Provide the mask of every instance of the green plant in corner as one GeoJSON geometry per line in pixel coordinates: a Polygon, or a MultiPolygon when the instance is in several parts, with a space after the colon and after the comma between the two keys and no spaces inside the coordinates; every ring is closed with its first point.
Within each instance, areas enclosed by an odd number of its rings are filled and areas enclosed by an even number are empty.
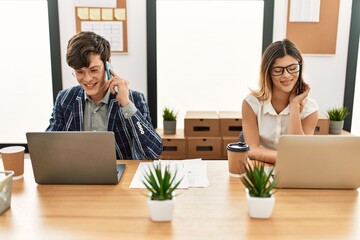
{"type": "Polygon", "coordinates": [[[253,161],[245,164],[245,174],[241,178],[241,180],[245,186],[248,190],[250,197],[259,197],[261,198],[272,197],[270,196],[276,192],[272,190],[277,185],[277,180],[274,175],[273,177],[274,169],[275,168],[271,168],[268,172],[265,167],[265,163],[257,161],[253,161]]]}
{"type": "Polygon", "coordinates": [[[349,109],[345,106],[343,107],[335,107],[328,110],[327,111],[327,115],[328,113],[329,120],[334,121],[343,121],[350,113],[349,109]]]}
{"type": "Polygon", "coordinates": [[[163,114],[162,114],[164,122],[165,121],[175,121],[177,117],[177,113],[175,113],[172,109],[165,107],[163,110],[163,114]]]}
{"type": "Polygon", "coordinates": [[[170,170],[170,165],[166,165],[165,168],[162,168],[162,164],[160,163],[153,163],[151,168],[149,167],[148,171],[145,175],[145,179],[143,182],[145,186],[151,194],[151,200],[161,200],[159,201],[167,200],[171,200],[173,197],[173,193],[177,188],[181,182],[182,178],[176,182],[177,168],[173,174],[170,170]]]}

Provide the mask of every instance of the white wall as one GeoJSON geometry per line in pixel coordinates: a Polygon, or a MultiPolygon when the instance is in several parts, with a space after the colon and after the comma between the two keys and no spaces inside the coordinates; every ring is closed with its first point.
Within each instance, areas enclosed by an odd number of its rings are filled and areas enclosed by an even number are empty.
{"type": "Polygon", "coordinates": [[[158,128],[163,128],[162,109],[166,107],[173,108],[178,114],[177,128],[184,128],[184,118],[187,111],[241,111],[241,102],[249,92],[249,88],[256,89],[258,85],[259,66],[262,52],[262,33],[264,3],[260,1],[240,1],[204,0],[200,1],[166,0],[157,0],[157,7],[157,85],[157,104],[158,108],[157,121],[158,128]],[[227,13],[215,20],[214,17],[220,13],[227,13]],[[182,17],[186,11],[186,20],[182,17]],[[198,17],[201,11],[201,18],[198,17]]]}
{"type": "Polygon", "coordinates": [[[1,48],[0,71],[0,107],[1,111],[0,116],[0,144],[4,143],[9,144],[21,144],[26,143],[26,132],[40,131],[44,131],[48,125],[48,120],[52,111],[53,99],[51,73],[50,43],[49,38],[48,8],[48,4],[46,0],[30,0],[26,1],[14,0],[0,0],[0,27],[1,31],[0,44],[1,48]]]}
{"type": "MultiPolygon", "coordinates": [[[[348,42],[350,23],[352,1],[340,1],[340,9],[338,29],[336,54],[327,56],[321,55],[314,56],[304,55],[306,65],[304,71],[305,80],[310,83],[312,88],[310,96],[318,102],[321,113],[325,114],[327,109],[331,107],[343,104],[346,70],[346,66],[348,42]]],[[[129,53],[124,55],[113,55],[112,60],[113,65],[118,74],[129,80],[131,84],[131,88],[143,92],[146,96],[147,90],[146,76],[147,72],[146,61],[146,0],[129,0],[127,9],[129,53]]],[[[60,26],[62,63],[63,71],[63,82],[64,88],[77,84],[65,62],[65,53],[67,41],[75,32],[75,17],[73,1],[59,1],[59,10],[60,26]]],[[[274,41],[279,40],[285,37],[287,0],[275,0],[274,29],[273,37],[274,41]]]]}
{"type": "MultiPolygon", "coordinates": [[[[142,92],[147,98],[147,86],[146,45],[146,0],[127,0],[127,11],[128,37],[128,54],[113,54],[111,58],[111,62],[116,73],[130,82],[130,88],[142,92]]],[[[66,62],[66,48],[68,40],[76,33],[75,18],[75,13],[74,0],[58,1],[59,15],[61,51],[62,64],[63,88],[67,88],[78,84],[76,80],[71,73],[71,69],[66,62]]]]}

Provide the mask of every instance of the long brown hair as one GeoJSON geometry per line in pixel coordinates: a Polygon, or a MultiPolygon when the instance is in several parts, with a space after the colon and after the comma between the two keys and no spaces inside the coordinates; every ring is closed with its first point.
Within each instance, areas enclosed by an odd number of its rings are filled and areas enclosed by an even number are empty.
{"type": "Polygon", "coordinates": [[[299,63],[303,65],[303,59],[301,54],[297,47],[293,42],[288,39],[284,39],[281,41],[277,41],[270,44],[264,52],[262,58],[260,70],[259,83],[259,90],[251,90],[252,94],[260,100],[264,101],[265,100],[271,100],[272,96],[272,92],[273,84],[271,78],[270,71],[276,59],[284,57],[287,55],[294,57],[299,63]]]}

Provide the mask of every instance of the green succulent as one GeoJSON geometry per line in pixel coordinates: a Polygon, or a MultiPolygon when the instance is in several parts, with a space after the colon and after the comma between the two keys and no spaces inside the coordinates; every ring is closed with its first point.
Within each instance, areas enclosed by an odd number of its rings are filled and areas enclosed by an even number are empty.
{"type": "Polygon", "coordinates": [[[165,107],[163,110],[163,114],[162,114],[164,122],[165,121],[175,121],[177,117],[177,113],[175,113],[172,109],[165,107]]]}
{"type": "Polygon", "coordinates": [[[151,194],[151,200],[171,200],[173,197],[173,193],[177,188],[181,182],[183,178],[182,178],[176,182],[175,180],[177,175],[177,168],[173,174],[170,170],[170,166],[166,165],[163,169],[160,162],[158,163],[154,163],[149,167],[148,172],[145,173],[145,180],[142,182],[151,194]]]}
{"type": "Polygon", "coordinates": [[[245,166],[245,174],[241,178],[241,180],[249,192],[250,196],[255,197],[259,197],[263,198],[267,197],[271,197],[271,195],[275,193],[273,190],[277,183],[277,179],[273,176],[274,168],[272,168],[268,173],[265,168],[265,163],[257,161],[252,161],[252,163],[247,163],[245,166]]]}
{"type": "Polygon", "coordinates": [[[335,107],[328,110],[327,111],[328,116],[330,120],[337,121],[343,121],[350,113],[349,109],[345,106],[343,107],[335,107]]]}

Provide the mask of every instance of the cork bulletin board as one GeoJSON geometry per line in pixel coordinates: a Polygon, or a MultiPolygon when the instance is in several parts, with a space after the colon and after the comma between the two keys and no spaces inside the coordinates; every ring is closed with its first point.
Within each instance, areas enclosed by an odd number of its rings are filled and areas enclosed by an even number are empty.
{"type": "Polygon", "coordinates": [[[300,49],[302,53],[307,54],[336,54],[336,49],[338,22],[340,0],[322,0],[320,6],[320,17],[318,22],[290,22],[290,5],[292,1],[288,0],[288,17],[287,24],[286,37],[296,43],[296,44],[300,49]]]}
{"type": "Polygon", "coordinates": [[[85,31],[92,31],[102,36],[109,41],[111,45],[111,49],[112,53],[127,53],[128,51],[127,29],[126,4],[126,0],[110,0],[106,1],[82,0],[75,0],[76,32],[85,31]]]}

